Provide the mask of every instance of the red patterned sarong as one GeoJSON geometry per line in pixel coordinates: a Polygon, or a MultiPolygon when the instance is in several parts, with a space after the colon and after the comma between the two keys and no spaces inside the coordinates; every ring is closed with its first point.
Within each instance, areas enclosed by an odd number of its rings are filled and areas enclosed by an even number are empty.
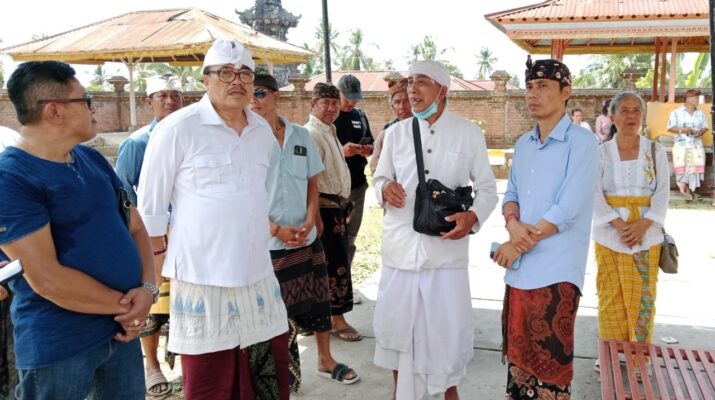
{"type": "Polygon", "coordinates": [[[573,375],[574,324],[580,297],[580,293],[577,287],[571,283],[561,282],[544,288],[525,290],[518,289],[507,286],[506,290],[502,317],[503,353],[510,363],[547,383],[562,386],[570,385],[573,375]]]}

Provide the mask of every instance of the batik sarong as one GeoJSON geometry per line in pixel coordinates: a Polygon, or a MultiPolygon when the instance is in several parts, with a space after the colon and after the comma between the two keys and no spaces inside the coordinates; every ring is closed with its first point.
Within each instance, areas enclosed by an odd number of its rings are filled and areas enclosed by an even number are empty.
{"type": "Polygon", "coordinates": [[[653,246],[648,250],[631,254],[619,253],[595,242],[595,253],[597,265],[597,288],[599,303],[598,321],[599,325],[599,337],[603,339],[618,340],[624,340],[642,343],[651,343],[655,311],[656,291],[659,267],[658,265],[661,245],[653,246]]]}
{"type": "Polygon", "coordinates": [[[301,381],[300,363],[297,336],[299,331],[306,330],[321,332],[327,331],[331,329],[330,310],[330,292],[324,251],[320,240],[316,239],[311,245],[295,249],[276,250],[270,251],[275,274],[280,285],[282,297],[286,307],[289,319],[289,367],[291,374],[291,389],[296,392],[300,389],[301,381]]]}
{"type": "Polygon", "coordinates": [[[570,385],[573,377],[574,324],[580,298],[579,289],[571,283],[561,282],[543,288],[523,290],[507,286],[502,316],[503,354],[510,363],[542,382],[563,387],[570,385]]]}
{"type": "Polygon", "coordinates": [[[506,393],[506,400],[571,400],[571,384],[562,386],[551,384],[541,381],[533,375],[522,369],[509,362],[506,393]]]}
{"type": "Polygon", "coordinates": [[[342,315],[352,310],[353,306],[353,295],[350,265],[348,261],[348,251],[346,227],[346,222],[344,212],[338,208],[320,208],[320,212],[324,228],[320,239],[324,248],[326,257],[329,280],[331,300],[331,315],[342,315]]]}

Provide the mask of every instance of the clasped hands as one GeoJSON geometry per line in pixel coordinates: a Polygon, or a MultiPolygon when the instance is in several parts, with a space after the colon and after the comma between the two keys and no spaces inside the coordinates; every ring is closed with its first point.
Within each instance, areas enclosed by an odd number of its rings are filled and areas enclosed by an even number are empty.
{"type": "Polygon", "coordinates": [[[151,307],[153,303],[153,295],[151,291],[144,287],[138,287],[130,290],[121,298],[119,304],[122,307],[128,310],[124,313],[115,316],[114,320],[121,325],[124,332],[117,332],[114,337],[115,340],[122,342],[130,342],[139,336],[145,325],[151,307]]]}
{"type": "Polygon", "coordinates": [[[652,220],[644,218],[634,222],[628,223],[619,218],[619,219],[612,221],[611,223],[617,230],[620,236],[621,241],[629,248],[642,244],[642,239],[646,232],[652,224],[652,220]]]}
{"type": "MultiPolygon", "coordinates": [[[[469,234],[473,226],[478,221],[476,214],[471,211],[466,211],[462,212],[458,212],[446,217],[445,220],[449,222],[455,222],[456,226],[448,232],[440,232],[442,239],[450,239],[455,240],[460,239],[469,234]]],[[[405,205],[406,193],[402,185],[395,181],[390,181],[383,186],[382,191],[383,201],[396,208],[404,208],[405,205]]]]}
{"type": "MultiPolygon", "coordinates": [[[[314,220],[307,220],[305,223],[299,226],[290,226],[286,225],[278,226],[275,235],[276,238],[283,242],[284,245],[291,247],[301,247],[307,245],[308,236],[314,225],[314,220]]],[[[320,230],[322,234],[322,227],[320,230]]]]}
{"type": "Polygon", "coordinates": [[[511,268],[513,263],[523,254],[531,250],[539,242],[535,237],[543,233],[532,225],[522,223],[516,220],[510,220],[506,227],[509,234],[510,240],[502,244],[496,251],[493,258],[494,262],[505,268],[511,268]]]}

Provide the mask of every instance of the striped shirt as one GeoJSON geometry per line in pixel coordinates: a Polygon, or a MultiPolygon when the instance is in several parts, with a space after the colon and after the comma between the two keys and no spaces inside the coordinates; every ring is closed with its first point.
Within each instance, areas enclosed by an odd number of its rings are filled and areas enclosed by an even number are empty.
{"type": "Polygon", "coordinates": [[[305,127],[310,133],[312,138],[315,143],[326,170],[318,174],[318,188],[320,193],[335,194],[348,198],[351,190],[351,184],[350,173],[344,158],[342,151],[342,147],[338,141],[334,125],[330,125],[326,124],[318,118],[311,114],[305,127]]]}

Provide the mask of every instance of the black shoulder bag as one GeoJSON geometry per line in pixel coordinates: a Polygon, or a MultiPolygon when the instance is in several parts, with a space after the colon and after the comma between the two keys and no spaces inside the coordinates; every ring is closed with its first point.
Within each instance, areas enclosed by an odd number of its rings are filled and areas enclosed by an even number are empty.
{"type": "Polygon", "coordinates": [[[440,233],[450,231],[456,226],[456,222],[448,222],[444,218],[455,213],[467,211],[473,205],[472,186],[457,187],[454,191],[435,179],[425,180],[425,175],[419,123],[417,118],[413,118],[413,135],[419,182],[416,192],[413,226],[414,230],[420,233],[432,236],[441,236],[440,233]]]}

